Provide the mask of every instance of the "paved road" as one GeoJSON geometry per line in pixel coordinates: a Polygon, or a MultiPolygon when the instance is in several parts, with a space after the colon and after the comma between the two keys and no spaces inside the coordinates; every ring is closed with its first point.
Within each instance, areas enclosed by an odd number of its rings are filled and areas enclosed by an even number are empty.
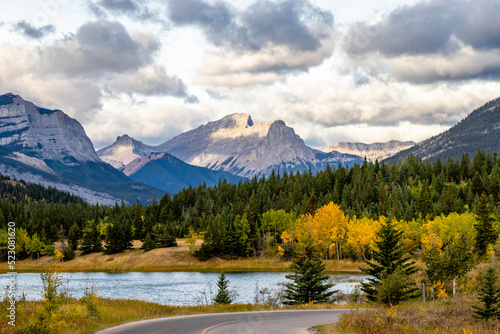
{"type": "Polygon", "coordinates": [[[211,314],[164,318],[140,321],[129,323],[112,328],[97,332],[97,334],[158,334],[162,333],[175,334],[302,334],[309,333],[306,329],[320,325],[332,323],[336,322],[341,314],[351,310],[302,310],[300,311],[285,311],[251,312],[211,314]]]}

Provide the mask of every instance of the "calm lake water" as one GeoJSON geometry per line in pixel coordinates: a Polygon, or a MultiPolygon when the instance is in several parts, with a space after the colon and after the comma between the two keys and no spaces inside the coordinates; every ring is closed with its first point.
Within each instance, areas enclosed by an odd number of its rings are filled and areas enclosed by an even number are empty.
{"type": "MultiPolygon", "coordinates": [[[[70,282],[64,284],[63,289],[67,289],[70,295],[77,298],[82,296],[86,287],[94,283],[101,297],[117,299],[137,299],[171,305],[198,305],[215,296],[218,273],[182,272],[157,272],[145,273],[141,272],[121,273],[98,273],[61,273],[62,277],[70,282]]],[[[289,282],[285,277],[286,273],[252,272],[245,273],[225,273],[231,285],[237,291],[236,303],[253,303],[256,295],[256,286],[260,290],[266,287],[272,291],[279,291],[282,283],[289,282]]],[[[39,273],[23,273],[17,275],[17,295],[24,293],[27,300],[41,300],[42,288],[42,282],[39,273]]],[[[367,277],[362,275],[338,274],[330,276],[331,282],[335,284],[334,289],[339,290],[344,293],[351,293],[355,287],[367,277]]],[[[0,284],[4,289],[8,284],[8,276],[3,273],[0,277],[0,284]]]]}

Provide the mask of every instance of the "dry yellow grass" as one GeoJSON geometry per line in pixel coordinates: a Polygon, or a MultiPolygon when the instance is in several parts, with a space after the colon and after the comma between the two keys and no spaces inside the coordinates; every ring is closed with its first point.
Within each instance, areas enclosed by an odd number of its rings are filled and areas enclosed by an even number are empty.
{"type": "Polygon", "coordinates": [[[399,333],[418,334],[446,334],[450,333],[478,334],[497,333],[500,328],[500,321],[496,319],[486,321],[474,318],[471,305],[478,304],[477,298],[460,296],[455,299],[451,298],[423,303],[417,300],[404,303],[395,307],[387,307],[371,305],[374,309],[369,311],[348,313],[341,316],[340,321],[336,324],[321,326],[317,328],[318,334],[360,334],[364,333],[379,334],[399,333]]]}
{"type": "MultiPolygon", "coordinates": [[[[184,239],[177,239],[178,247],[154,249],[148,252],[140,249],[141,241],[134,241],[134,248],[118,254],[108,255],[100,253],[95,253],[84,255],[79,255],[73,260],[57,264],[57,270],[65,272],[154,272],[183,271],[215,272],[260,271],[276,271],[281,272],[288,271],[290,262],[269,258],[246,258],[230,260],[215,258],[205,261],[201,261],[189,254],[189,249],[184,239]]],[[[29,259],[16,262],[16,271],[21,272],[43,272],[57,260],[53,257],[43,257],[36,260],[29,259]]],[[[360,272],[358,268],[364,264],[358,262],[329,260],[326,262],[326,268],[329,273],[340,272],[360,272]]],[[[0,263],[0,271],[8,271],[7,263],[0,263]]]]}

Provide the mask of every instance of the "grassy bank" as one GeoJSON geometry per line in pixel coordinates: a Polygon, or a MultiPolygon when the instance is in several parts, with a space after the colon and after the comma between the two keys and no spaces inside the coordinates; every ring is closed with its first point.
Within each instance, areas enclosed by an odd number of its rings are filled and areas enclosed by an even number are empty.
{"type": "Polygon", "coordinates": [[[340,321],[336,324],[321,326],[317,328],[318,334],[355,334],[368,333],[372,334],[399,333],[417,334],[421,333],[436,334],[460,333],[465,334],[490,334],[499,332],[500,320],[481,320],[473,317],[470,305],[477,305],[477,299],[470,297],[458,297],[455,299],[451,298],[442,300],[437,300],[424,303],[420,301],[410,301],[394,307],[375,306],[373,310],[362,312],[352,312],[341,316],[340,321]]]}
{"type": "MultiPolygon", "coordinates": [[[[301,309],[326,309],[350,307],[352,305],[326,304],[316,304],[282,308],[265,305],[239,304],[229,305],[218,305],[183,307],[177,307],[132,300],[121,300],[99,299],[97,305],[97,312],[94,316],[90,316],[85,304],[75,299],[68,299],[61,307],[57,315],[53,317],[53,325],[49,326],[53,333],[67,334],[72,333],[78,334],[91,333],[106,328],[112,327],[127,322],[154,318],[197,314],[231,312],[259,311],[301,309]]],[[[31,323],[35,323],[43,302],[25,301],[18,301],[17,308],[16,331],[23,333],[21,329],[31,323]]],[[[0,304],[0,333],[13,333],[12,328],[8,325],[5,311],[7,307],[7,302],[3,300],[0,304]]]]}
{"type": "MultiPolygon", "coordinates": [[[[177,239],[178,247],[154,249],[148,252],[140,249],[140,243],[136,242],[133,249],[118,254],[108,255],[101,253],[95,253],[84,255],[78,255],[75,259],[57,264],[57,270],[64,272],[165,272],[172,271],[227,272],[258,271],[268,272],[273,271],[281,272],[288,271],[290,262],[267,258],[222,259],[216,258],[205,261],[200,261],[191,255],[184,239],[177,239]]],[[[16,272],[43,272],[49,266],[54,264],[55,258],[46,256],[36,260],[30,259],[16,262],[16,272]]],[[[358,268],[364,264],[359,262],[330,260],[325,262],[328,273],[341,272],[349,272],[356,273],[360,272],[358,268]]],[[[7,262],[0,263],[0,271],[8,271],[7,262]]]]}

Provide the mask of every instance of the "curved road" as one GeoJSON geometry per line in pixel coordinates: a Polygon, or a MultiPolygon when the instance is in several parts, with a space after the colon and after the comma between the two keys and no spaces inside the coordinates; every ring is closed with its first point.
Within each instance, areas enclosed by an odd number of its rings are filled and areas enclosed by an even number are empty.
{"type": "Polygon", "coordinates": [[[162,333],[175,334],[303,334],[308,333],[309,328],[338,321],[338,316],[351,310],[301,310],[299,311],[283,311],[249,312],[228,313],[197,315],[154,319],[128,323],[98,332],[95,334],[158,334],[162,333]]]}

